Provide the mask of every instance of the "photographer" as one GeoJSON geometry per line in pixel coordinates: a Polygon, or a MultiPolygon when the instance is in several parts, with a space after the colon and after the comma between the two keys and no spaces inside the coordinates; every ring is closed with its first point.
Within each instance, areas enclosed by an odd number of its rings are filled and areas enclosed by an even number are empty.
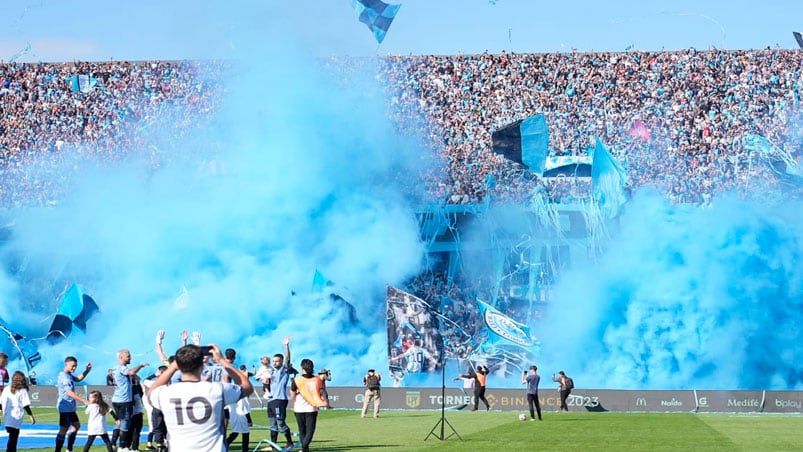
{"type": "Polygon", "coordinates": [[[365,418],[369,404],[373,401],[374,409],[374,418],[378,418],[381,399],[380,386],[381,376],[376,373],[374,369],[369,369],[363,380],[363,383],[366,389],[365,390],[361,417],[365,418]]]}
{"type": "Polygon", "coordinates": [[[573,388],[573,383],[563,370],[559,371],[557,377],[554,373],[552,376],[552,380],[559,383],[560,404],[558,412],[564,411],[568,412],[568,407],[566,401],[573,388]]]}
{"type": "Polygon", "coordinates": [[[540,376],[537,372],[537,366],[531,365],[529,371],[523,371],[522,378],[522,383],[527,385],[526,393],[529,409],[531,421],[534,421],[536,412],[537,412],[538,420],[542,420],[540,402],[538,398],[538,388],[540,381],[540,376]]]}
{"type": "MultiPolygon", "coordinates": [[[[326,388],[326,382],[331,381],[332,377],[331,370],[327,369],[323,369],[318,372],[318,377],[321,381],[320,397],[324,400],[329,401],[328,392],[326,388]]],[[[331,406],[327,407],[331,409],[331,406]]]]}
{"type": "Polygon", "coordinates": [[[223,357],[220,349],[217,345],[211,344],[207,347],[186,344],[177,351],[175,359],[159,377],[148,392],[148,397],[154,408],[162,410],[166,426],[170,436],[170,451],[175,452],[191,452],[201,450],[213,452],[222,452],[227,450],[224,436],[225,432],[221,430],[224,407],[250,395],[254,391],[250,381],[227,360],[223,357]],[[201,375],[204,365],[204,356],[210,353],[214,361],[222,366],[234,383],[201,381],[201,375]],[[167,385],[171,378],[178,370],[182,374],[180,382],[167,385]]]}

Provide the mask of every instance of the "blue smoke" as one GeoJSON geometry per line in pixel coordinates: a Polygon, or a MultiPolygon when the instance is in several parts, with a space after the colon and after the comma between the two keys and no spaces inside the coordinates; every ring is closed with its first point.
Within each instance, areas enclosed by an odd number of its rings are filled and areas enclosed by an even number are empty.
{"type": "Polygon", "coordinates": [[[544,345],[542,362],[576,375],[583,388],[795,389],[803,388],[803,331],[799,326],[803,320],[803,269],[801,263],[803,228],[800,202],[769,205],[761,202],[720,197],[710,209],[668,205],[663,198],[651,193],[640,193],[630,204],[606,253],[593,268],[578,269],[566,275],[557,291],[555,307],[544,317],[540,334],[544,345]]]}
{"type": "Polygon", "coordinates": [[[336,385],[359,385],[366,368],[382,368],[387,361],[384,298],[385,284],[399,282],[418,271],[423,252],[413,211],[401,185],[420,173],[424,151],[414,138],[400,137],[387,118],[386,94],[368,60],[364,71],[356,71],[345,86],[301,50],[275,21],[235,21],[254,11],[244,10],[220,20],[238,24],[224,81],[225,91],[219,112],[182,136],[172,134],[178,116],[166,111],[155,126],[140,132],[159,147],[153,157],[160,162],[156,171],[134,149],[123,163],[112,163],[65,151],[58,162],[47,160],[29,167],[39,177],[53,177],[66,185],[66,193],[56,206],[39,209],[21,208],[6,212],[14,227],[0,250],[6,271],[0,282],[3,302],[0,317],[30,338],[45,336],[63,284],[79,282],[102,309],[90,322],[85,335],[79,332],[52,348],[40,343],[43,359],[36,369],[42,385],[53,381],[66,355],[76,355],[80,366],[91,361],[96,368],[87,381],[101,385],[106,368],[114,366],[117,349],[130,348],[135,363],[148,362],[155,368],[154,335],[159,328],[167,330],[166,353],[177,349],[181,330],[201,331],[202,341],[238,350],[238,364],[257,365],[260,356],[282,353],[282,337],[290,335],[294,363],[310,357],[318,368],[332,368],[336,385]],[[316,268],[348,290],[350,306],[311,289],[316,268]]]}

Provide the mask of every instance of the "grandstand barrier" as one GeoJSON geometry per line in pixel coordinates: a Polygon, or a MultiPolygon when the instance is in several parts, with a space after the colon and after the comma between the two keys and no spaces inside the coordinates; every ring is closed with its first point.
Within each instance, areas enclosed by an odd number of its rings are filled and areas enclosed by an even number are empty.
{"type": "MultiPolygon", "coordinates": [[[[741,413],[803,413],[803,391],[721,390],[612,390],[574,389],[566,402],[570,411],[611,412],[718,412],[741,413]]],[[[395,410],[429,410],[440,409],[442,401],[441,388],[382,388],[382,409],[395,410]]],[[[524,389],[495,389],[487,388],[486,395],[492,410],[511,411],[527,411],[527,401],[524,389]]],[[[335,387],[327,387],[331,406],[335,409],[361,409],[363,400],[364,387],[335,387]]],[[[451,410],[467,410],[473,408],[473,397],[459,388],[445,388],[445,407],[451,410]]],[[[57,396],[56,386],[32,386],[30,392],[32,407],[55,407],[57,396]]],[[[551,388],[541,388],[539,395],[542,411],[557,411],[559,404],[558,390],[551,388]]],[[[112,397],[113,386],[77,386],[76,393],[100,390],[108,401],[112,397]]],[[[264,408],[266,402],[260,397],[261,389],[257,389],[251,397],[252,410],[264,408]]]]}

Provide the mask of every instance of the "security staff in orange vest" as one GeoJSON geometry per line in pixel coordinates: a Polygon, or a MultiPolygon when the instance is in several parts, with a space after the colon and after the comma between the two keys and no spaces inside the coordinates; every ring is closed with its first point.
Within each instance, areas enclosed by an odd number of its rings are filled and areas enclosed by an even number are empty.
{"type": "Polygon", "coordinates": [[[488,372],[488,368],[479,364],[474,371],[470,366],[467,370],[467,374],[460,375],[462,377],[475,379],[474,390],[474,406],[472,411],[477,411],[479,406],[479,401],[482,400],[486,407],[486,410],[490,410],[490,406],[488,401],[485,396],[486,384],[488,372]]]}
{"type": "Polygon", "coordinates": [[[314,375],[314,365],[311,359],[303,359],[300,364],[302,370],[302,374],[293,379],[291,385],[291,390],[294,400],[294,409],[295,415],[298,425],[302,452],[308,452],[316,427],[318,410],[319,408],[328,406],[328,402],[321,397],[321,390],[323,386],[322,380],[318,376],[314,375]]]}

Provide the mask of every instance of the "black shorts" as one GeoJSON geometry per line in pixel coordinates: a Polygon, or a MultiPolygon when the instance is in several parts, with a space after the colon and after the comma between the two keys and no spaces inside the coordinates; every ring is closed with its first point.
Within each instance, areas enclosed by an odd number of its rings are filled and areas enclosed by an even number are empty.
{"type": "Polygon", "coordinates": [[[76,412],[59,412],[59,427],[68,427],[72,425],[80,424],[80,422],[76,412]]]}

